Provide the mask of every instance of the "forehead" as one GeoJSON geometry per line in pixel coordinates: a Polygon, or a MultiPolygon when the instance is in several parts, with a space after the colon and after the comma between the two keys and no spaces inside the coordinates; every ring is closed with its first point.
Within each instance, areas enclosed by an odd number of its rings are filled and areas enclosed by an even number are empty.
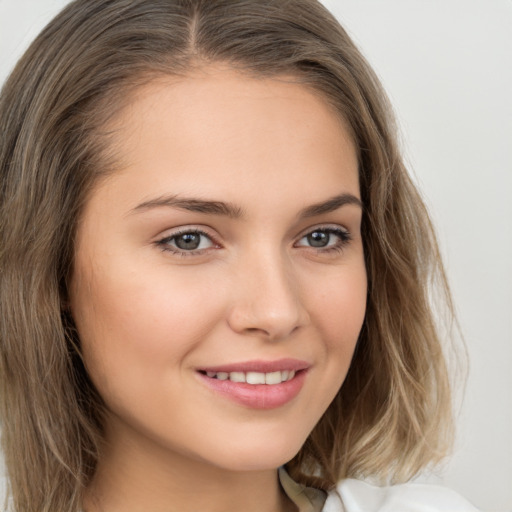
{"type": "Polygon", "coordinates": [[[216,135],[223,136],[217,129],[241,131],[236,138],[240,143],[244,135],[264,136],[263,128],[270,135],[269,126],[273,125],[272,136],[277,134],[290,135],[284,131],[292,125],[295,139],[310,138],[309,128],[315,124],[326,127],[322,132],[323,137],[329,133],[336,138],[344,138],[346,143],[351,143],[350,128],[342,117],[320,92],[308,85],[301,83],[299,78],[291,76],[258,77],[219,64],[196,69],[187,76],[160,76],[131,91],[127,100],[123,100],[123,105],[112,124],[115,132],[114,143],[121,144],[126,141],[128,147],[123,148],[123,155],[130,155],[130,148],[139,148],[137,142],[144,130],[159,130],[160,136],[178,135],[180,139],[201,135],[205,144],[216,139],[216,135]],[[173,126],[176,132],[171,134],[173,126]]]}
{"type": "Polygon", "coordinates": [[[117,156],[117,169],[110,178],[120,182],[113,188],[119,196],[121,180],[141,202],[164,194],[202,195],[237,203],[239,197],[254,195],[254,190],[264,191],[269,201],[280,202],[293,194],[294,185],[311,188],[311,204],[346,191],[359,196],[358,166],[356,150],[343,120],[320,94],[299,83],[292,77],[255,78],[227,68],[209,68],[200,70],[186,77],[160,77],[136,89],[111,126],[112,145],[117,156]]]}

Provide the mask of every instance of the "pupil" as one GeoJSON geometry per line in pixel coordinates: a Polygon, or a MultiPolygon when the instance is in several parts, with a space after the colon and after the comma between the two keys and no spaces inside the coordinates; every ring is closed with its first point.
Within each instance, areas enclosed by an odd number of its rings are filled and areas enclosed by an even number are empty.
{"type": "Polygon", "coordinates": [[[175,242],[177,247],[181,249],[188,250],[193,250],[198,248],[200,244],[200,235],[196,233],[188,233],[179,236],[175,242]]]}
{"type": "Polygon", "coordinates": [[[324,247],[328,244],[329,240],[329,234],[321,231],[316,231],[312,233],[307,236],[309,244],[313,247],[324,247]]]}

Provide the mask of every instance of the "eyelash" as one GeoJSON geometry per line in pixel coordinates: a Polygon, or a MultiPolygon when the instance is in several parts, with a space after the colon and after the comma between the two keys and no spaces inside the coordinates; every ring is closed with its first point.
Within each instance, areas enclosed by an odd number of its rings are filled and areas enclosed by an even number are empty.
{"type": "Polygon", "coordinates": [[[156,245],[164,252],[170,252],[178,256],[187,257],[203,254],[218,245],[212,236],[204,231],[203,230],[191,228],[192,229],[184,229],[156,241],[156,245]],[[211,241],[212,246],[205,249],[184,250],[170,245],[170,242],[184,235],[199,235],[205,237],[211,241]]]}
{"type": "MultiPolygon", "coordinates": [[[[204,254],[212,249],[220,247],[219,245],[211,235],[202,230],[192,228],[190,229],[184,229],[156,241],[155,243],[163,252],[170,252],[178,256],[185,257],[195,256],[204,254]],[[208,238],[213,246],[207,248],[199,249],[186,250],[171,246],[170,242],[174,241],[184,235],[197,235],[208,238]]],[[[307,247],[323,254],[330,253],[341,252],[344,248],[352,239],[350,232],[339,227],[320,226],[312,229],[300,236],[299,241],[315,233],[323,233],[338,237],[338,241],[332,245],[324,247],[303,246],[299,245],[298,247],[307,247]]],[[[297,242],[293,245],[297,248],[297,242]]]]}
{"type": "Polygon", "coordinates": [[[308,245],[311,249],[315,249],[323,254],[333,253],[337,253],[342,251],[348,243],[350,243],[352,239],[351,235],[349,231],[343,228],[331,226],[322,226],[311,229],[300,237],[299,241],[315,233],[322,233],[338,237],[338,241],[332,245],[325,247],[320,247],[316,248],[308,245]]]}

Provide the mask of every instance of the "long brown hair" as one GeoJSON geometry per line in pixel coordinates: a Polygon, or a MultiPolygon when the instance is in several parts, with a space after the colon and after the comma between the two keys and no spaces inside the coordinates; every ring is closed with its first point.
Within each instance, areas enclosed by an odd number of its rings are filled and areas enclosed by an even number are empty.
{"type": "Polygon", "coordinates": [[[67,310],[67,281],[73,262],[74,236],[82,207],[92,186],[113,169],[114,157],[109,151],[108,120],[119,111],[133,89],[154,76],[184,74],[205,62],[221,62],[258,76],[290,75],[323,95],[350,127],[359,155],[361,193],[364,205],[363,236],[369,285],[367,313],[351,368],[342,388],[295,458],[288,462],[287,470],[300,482],[329,490],[339,478],[372,476],[381,480],[404,481],[445,454],[451,433],[451,402],[447,369],[431,303],[434,284],[449,316],[452,308],[438,249],[428,213],[406,170],[398,148],[392,114],[386,98],[374,73],[339,23],[316,0],[77,0],[64,9],[42,32],[18,64],[3,88],[0,100],[0,273],[0,350],[2,439],[14,508],[17,512],[79,510],[81,493],[94,473],[102,437],[103,403],[82,366],[79,339],[67,310]]]}

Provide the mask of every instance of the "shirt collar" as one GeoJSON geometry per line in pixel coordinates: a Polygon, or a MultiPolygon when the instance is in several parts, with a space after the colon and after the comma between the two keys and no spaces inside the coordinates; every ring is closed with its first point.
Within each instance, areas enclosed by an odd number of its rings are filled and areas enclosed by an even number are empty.
{"type": "Polygon", "coordinates": [[[287,496],[297,507],[300,512],[321,512],[327,498],[327,494],[322,490],[304,486],[296,482],[289,476],[284,467],[280,467],[278,471],[280,484],[287,496]]]}

